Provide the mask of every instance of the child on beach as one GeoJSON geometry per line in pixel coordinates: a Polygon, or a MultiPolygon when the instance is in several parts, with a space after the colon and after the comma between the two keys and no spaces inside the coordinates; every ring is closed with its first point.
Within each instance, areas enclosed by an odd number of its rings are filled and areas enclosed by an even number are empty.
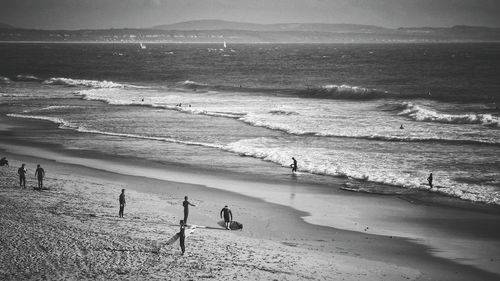
{"type": "Polygon", "coordinates": [[[25,168],[25,164],[23,163],[21,167],[18,170],[19,179],[20,183],[20,187],[22,187],[26,188],[26,177],[27,169],[25,168]]]}

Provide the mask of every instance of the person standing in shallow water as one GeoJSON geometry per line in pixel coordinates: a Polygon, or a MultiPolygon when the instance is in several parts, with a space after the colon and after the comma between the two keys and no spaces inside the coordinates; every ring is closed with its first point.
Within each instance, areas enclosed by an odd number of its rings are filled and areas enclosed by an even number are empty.
{"type": "Polygon", "coordinates": [[[428,178],[427,177],[428,183],[430,188],[433,188],[433,175],[431,172],[428,178]]]}
{"type": "Polygon", "coordinates": [[[179,234],[179,238],[182,255],[184,255],[185,251],[185,237],[186,239],[185,232],[185,226],[186,228],[185,222],[184,220],[180,220],[180,230],[178,234],[179,234]]]}
{"type": "Polygon", "coordinates": [[[42,168],[41,167],[39,163],[35,172],[35,177],[37,177],[38,183],[38,189],[40,189],[40,191],[43,187],[43,179],[45,175],[44,169],[42,168]]]}
{"type": "Polygon", "coordinates": [[[21,167],[18,170],[19,179],[20,183],[20,187],[22,187],[26,188],[26,177],[27,169],[25,168],[25,164],[23,163],[21,167]]]}
{"type": "Polygon", "coordinates": [[[193,206],[197,206],[193,204],[191,204],[188,200],[188,196],[185,196],[183,203],[184,211],[184,221],[183,219],[184,224],[187,224],[187,221],[189,213],[189,205],[193,206]]]}
{"type": "Polygon", "coordinates": [[[292,173],[298,172],[297,171],[297,161],[293,156],[292,158],[293,162],[290,166],[292,169],[292,173]]]}
{"type": "Polygon", "coordinates": [[[120,207],[119,212],[119,217],[122,218],[123,218],[123,214],[125,205],[126,204],[125,199],[125,189],[122,189],[121,193],[119,197],[119,203],[120,207]]]}

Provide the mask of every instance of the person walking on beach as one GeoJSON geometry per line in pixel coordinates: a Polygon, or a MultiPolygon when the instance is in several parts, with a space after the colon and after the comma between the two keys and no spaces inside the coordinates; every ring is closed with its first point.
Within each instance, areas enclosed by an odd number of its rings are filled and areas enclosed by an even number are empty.
{"type": "Polygon", "coordinates": [[[25,168],[25,164],[23,163],[21,167],[18,170],[19,179],[20,183],[20,187],[22,187],[26,188],[26,177],[27,169],[25,168]]]}
{"type": "Polygon", "coordinates": [[[125,189],[122,189],[121,193],[119,197],[119,206],[120,204],[119,213],[119,217],[122,218],[123,218],[123,214],[125,205],[126,204],[125,199],[125,189]]]}
{"type": "Polygon", "coordinates": [[[193,206],[197,206],[188,201],[188,196],[185,196],[184,198],[185,200],[183,201],[184,213],[184,221],[183,219],[184,224],[187,224],[187,221],[189,213],[189,205],[193,206]]]}
{"type": "Polygon", "coordinates": [[[429,186],[432,190],[433,187],[433,175],[431,172],[429,176],[427,179],[429,186]]]}
{"type": "Polygon", "coordinates": [[[178,234],[179,234],[180,248],[181,246],[182,255],[184,255],[185,251],[185,237],[186,239],[185,230],[185,226],[186,228],[185,222],[184,220],[180,220],[180,230],[178,234]]]}
{"type": "Polygon", "coordinates": [[[228,231],[230,229],[230,225],[233,218],[231,210],[229,209],[227,205],[221,210],[220,214],[221,218],[224,218],[225,227],[228,231]]]}
{"type": "Polygon", "coordinates": [[[45,175],[44,169],[42,168],[41,167],[39,163],[35,172],[35,177],[37,177],[38,183],[38,189],[40,189],[40,191],[43,187],[43,179],[45,175]]]}
{"type": "Polygon", "coordinates": [[[292,158],[293,162],[290,166],[292,169],[292,173],[298,172],[297,171],[297,161],[293,156],[292,158]]]}

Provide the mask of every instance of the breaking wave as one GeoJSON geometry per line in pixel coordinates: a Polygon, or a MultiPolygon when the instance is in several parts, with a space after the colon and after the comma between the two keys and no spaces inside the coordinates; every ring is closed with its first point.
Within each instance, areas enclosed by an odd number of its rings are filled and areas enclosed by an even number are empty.
{"type": "Polygon", "coordinates": [[[214,144],[198,142],[190,141],[184,141],[176,139],[163,137],[146,136],[134,134],[119,133],[103,131],[99,130],[86,128],[85,126],[81,126],[72,122],[69,122],[63,119],[59,118],[44,116],[31,115],[17,114],[7,114],[8,117],[23,118],[41,120],[49,121],[53,123],[58,124],[60,129],[68,129],[83,133],[97,134],[111,136],[129,138],[141,139],[159,141],[188,145],[208,147],[222,149],[222,146],[214,144]]]}
{"type": "Polygon", "coordinates": [[[355,86],[346,85],[346,84],[339,85],[331,84],[332,85],[327,85],[317,88],[311,88],[303,91],[299,91],[299,95],[304,97],[319,98],[339,99],[358,100],[367,100],[385,98],[404,98],[407,96],[402,96],[397,94],[386,91],[355,86]]]}
{"type": "Polygon", "coordinates": [[[42,82],[45,84],[54,85],[59,85],[71,87],[75,87],[80,86],[96,88],[122,88],[129,85],[126,85],[110,81],[102,80],[104,81],[93,80],[75,79],[59,77],[57,78],[51,78],[42,82]]]}
{"type": "Polygon", "coordinates": [[[400,105],[400,111],[398,115],[407,117],[413,120],[423,122],[433,122],[451,124],[478,124],[486,126],[495,127],[500,127],[499,119],[491,114],[476,114],[472,113],[466,114],[447,114],[438,112],[409,102],[405,102],[400,105]]]}
{"type": "Polygon", "coordinates": [[[17,75],[15,78],[16,81],[41,81],[41,79],[35,76],[31,75],[17,75]]]}

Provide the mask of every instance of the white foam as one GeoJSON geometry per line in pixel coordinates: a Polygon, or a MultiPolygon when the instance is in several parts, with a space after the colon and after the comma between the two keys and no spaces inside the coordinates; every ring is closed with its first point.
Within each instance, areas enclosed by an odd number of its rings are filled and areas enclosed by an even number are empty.
{"type": "MultiPolygon", "coordinates": [[[[393,163],[397,163],[399,156],[385,154],[381,155],[369,152],[365,154],[354,151],[332,151],[324,147],[318,147],[306,143],[301,146],[296,143],[286,143],[283,139],[259,138],[243,140],[226,145],[223,149],[241,155],[253,157],[278,164],[284,167],[290,167],[292,155],[299,160],[299,171],[314,174],[341,177],[346,177],[358,180],[390,185],[408,189],[428,189],[424,182],[427,176],[422,170],[403,171],[394,167],[393,163]],[[395,157],[382,162],[376,159],[395,157]]],[[[466,200],[496,204],[500,204],[500,192],[494,186],[460,183],[454,180],[455,175],[447,171],[434,173],[439,179],[439,188],[435,188],[430,191],[466,200]]]]}
{"type": "Polygon", "coordinates": [[[17,75],[15,79],[15,80],[20,81],[39,81],[41,80],[37,77],[32,75],[17,75]]]}
{"type": "Polygon", "coordinates": [[[326,85],[322,87],[325,89],[331,91],[342,92],[346,92],[360,94],[365,94],[371,91],[370,89],[356,86],[352,86],[344,84],[340,85],[330,84],[332,85],[326,85]]]}
{"type": "Polygon", "coordinates": [[[25,118],[32,119],[49,121],[59,125],[59,128],[64,129],[78,129],[78,125],[74,123],[70,122],[68,122],[60,118],[45,116],[29,115],[21,114],[17,114],[12,113],[6,115],[10,117],[21,118],[25,118]]]}
{"type": "Polygon", "coordinates": [[[73,86],[71,87],[80,86],[96,88],[122,88],[126,86],[126,85],[109,81],[104,80],[102,81],[94,80],[74,79],[61,77],[57,77],[55,78],[51,78],[42,82],[45,84],[56,85],[73,86]]]}
{"type": "Polygon", "coordinates": [[[472,113],[468,114],[450,114],[440,113],[431,109],[408,102],[402,104],[402,111],[397,114],[401,116],[406,116],[416,121],[427,122],[433,122],[453,124],[479,124],[487,126],[500,127],[500,119],[490,114],[476,114],[472,113]]]}

